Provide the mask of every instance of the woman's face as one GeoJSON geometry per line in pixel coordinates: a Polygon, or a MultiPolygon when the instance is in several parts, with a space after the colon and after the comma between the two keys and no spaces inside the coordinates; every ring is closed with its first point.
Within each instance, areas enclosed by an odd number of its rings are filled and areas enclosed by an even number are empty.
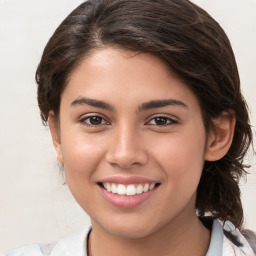
{"type": "Polygon", "coordinates": [[[67,181],[71,191],[78,203],[90,216],[94,227],[114,235],[125,237],[143,237],[153,233],[165,227],[171,226],[174,222],[186,223],[195,216],[195,204],[196,192],[203,167],[205,154],[206,136],[198,100],[189,88],[170,72],[164,62],[152,55],[108,48],[104,48],[93,52],[83,60],[76,70],[72,73],[67,86],[61,97],[59,135],[60,142],[56,146],[59,160],[63,162],[67,181]]]}

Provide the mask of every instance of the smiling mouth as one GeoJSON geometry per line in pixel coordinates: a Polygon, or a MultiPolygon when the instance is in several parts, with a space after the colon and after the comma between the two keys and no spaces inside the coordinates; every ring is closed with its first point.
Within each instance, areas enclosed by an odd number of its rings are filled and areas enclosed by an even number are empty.
{"type": "Polygon", "coordinates": [[[160,183],[155,183],[135,184],[123,185],[125,184],[107,183],[98,183],[98,185],[99,185],[106,190],[111,193],[124,196],[133,196],[148,192],[148,191],[152,190],[160,185],[160,183]]]}

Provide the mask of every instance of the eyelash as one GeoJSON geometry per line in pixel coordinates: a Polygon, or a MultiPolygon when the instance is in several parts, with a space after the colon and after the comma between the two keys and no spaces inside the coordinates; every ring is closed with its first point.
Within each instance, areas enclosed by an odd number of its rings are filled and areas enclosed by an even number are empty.
{"type": "Polygon", "coordinates": [[[87,116],[81,119],[79,122],[84,125],[90,127],[97,127],[105,125],[106,125],[110,124],[102,117],[98,115],[90,115],[92,116],[87,116]],[[87,120],[91,120],[90,123],[92,120],[94,118],[100,118],[101,123],[103,121],[105,122],[102,124],[103,123],[99,124],[90,124],[85,121],[87,120]]]}
{"type": "MultiPolygon", "coordinates": [[[[167,126],[179,124],[179,122],[178,121],[168,117],[164,116],[157,116],[152,118],[147,122],[146,123],[147,125],[159,127],[167,127],[167,126]],[[166,122],[163,124],[158,124],[155,122],[159,122],[157,121],[164,122],[166,122]],[[153,124],[150,122],[154,121],[154,123],[153,124]],[[158,118],[158,121],[157,120],[158,118]]],[[[106,125],[109,125],[109,122],[108,122],[102,117],[98,115],[92,115],[90,116],[89,116],[82,118],[79,122],[86,126],[91,127],[98,127],[106,125]],[[91,124],[93,118],[98,118],[98,119],[100,122],[100,124],[91,124]],[[86,122],[88,120],[90,123],[86,122]],[[104,123],[101,122],[103,121],[104,123]]]]}
{"type": "Polygon", "coordinates": [[[152,118],[147,122],[147,124],[159,127],[167,127],[167,126],[179,124],[179,122],[178,121],[173,119],[169,117],[163,116],[156,116],[152,118]],[[167,123],[163,124],[156,124],[156,120],[159,119],[158,121],[164,121],[167,123]],[[154,124],[150,124],[151,120],[152,122],[154,119],[154,124]]]}

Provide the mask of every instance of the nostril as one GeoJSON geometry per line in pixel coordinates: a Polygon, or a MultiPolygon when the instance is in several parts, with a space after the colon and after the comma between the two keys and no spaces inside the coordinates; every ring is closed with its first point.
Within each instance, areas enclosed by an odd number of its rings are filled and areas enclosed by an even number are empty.
{"type": "Polygon", "coordinates": [[[122,168],[123,169],[128,169],[132,167],[133,166],[143,165],[147,163],[148,159],[148,158],[147,154],[143,151],[138,152],[137,150],[136,152],[130,151],[121,151],[123,152],[118,151],[120,152],[108,152],[108,154],[106,156],[106,161],[110,164],[112,165],[116,165],[122,168]]]}

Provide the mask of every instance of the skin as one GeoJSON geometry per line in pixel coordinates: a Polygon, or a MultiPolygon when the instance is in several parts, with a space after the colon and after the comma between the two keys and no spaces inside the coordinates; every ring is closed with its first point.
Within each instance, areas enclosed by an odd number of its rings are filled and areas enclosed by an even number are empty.
{"type": "Polygon", "coordinates": [[[209,245],[210,233],[197,218],[195,208],[196,192],[205,160],[216,161],[225,155],[232,141],[235,120],[224,113],[214,120],[216,128],[214,132],[207,134],[204,127],[201,111],[197,98],[188,87],[179,80],[161,60],[151,54],[135,53],[113,48],[103,48],[94,51],[84,59],[71,75],[68,83],[61,97],[60,112],[57,129],[55,125],[54,112],[50,112],[49,123],[58,158],[64,165],[67,182],[73,195],[82,208],[90,215],[93,228],[90,238],[92,256],[103,255],[108,256],[123,255],[185,255],[205,255],[209,245]],[[111,205],[102,195],[98,182],[102,179],[114,175],[125,176],[138,176],[155,180],[161,184],[148,200],[138,206],[128,209],[111,205]],[[175,99],[178,104],[142,109],[143,104],[151,101],[175,99]],[[85,103],[83,98],[101,101],[112,107],[104,108],[85,103]],[[93,123],[92,115],[100,117],[93,123]],[[155,117],[162,117],[162,123],[155,117]]]}

